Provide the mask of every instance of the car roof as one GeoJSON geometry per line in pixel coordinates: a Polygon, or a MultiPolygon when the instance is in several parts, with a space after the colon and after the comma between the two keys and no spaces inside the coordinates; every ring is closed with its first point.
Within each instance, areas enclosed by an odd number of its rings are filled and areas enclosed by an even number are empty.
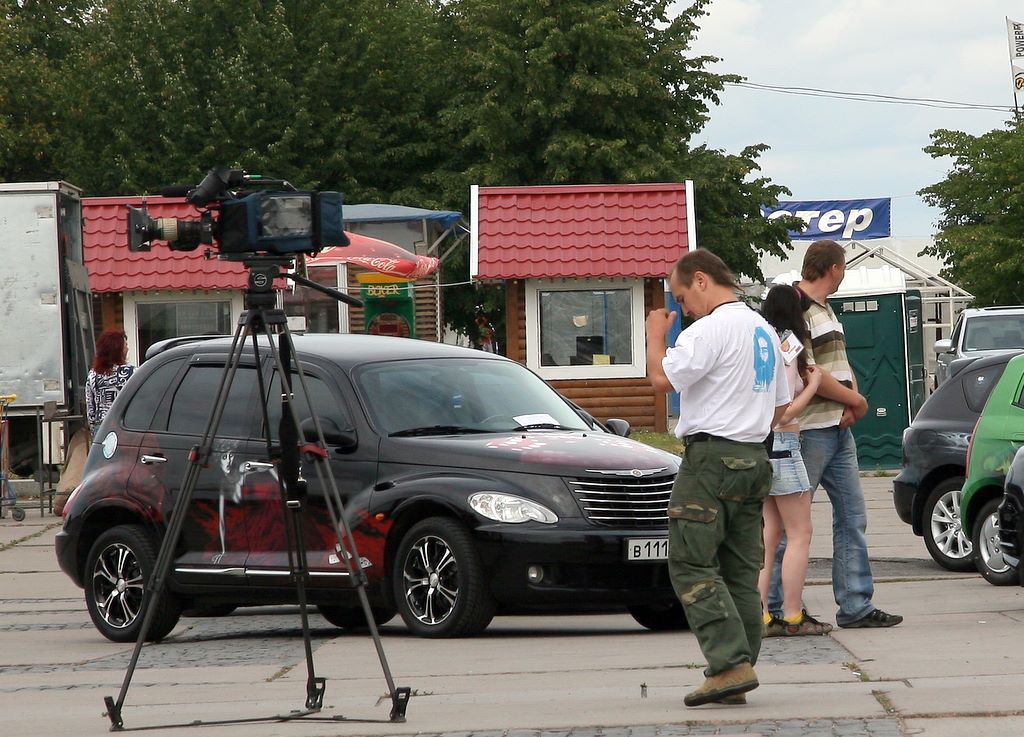
{"type": "MultiPolygon", "coordinates": [[[[322,357],[347,369],[367,362],[407,359],[440,358],[468,358],[505,361],[509,360],[499,355],[479,350],[418,339],[357,334],[292,334],[297,353],[322,357]]],[[[179,356],[183,354],[223,354],[230,351],[233,339],[228,336],[198,336],[192,339],[186,338],[172,339],[153,346],[147,353],[147,359],[155,355],[179,356]]],[[[246,352],[251,352],[251,340],[246,340],[246,352]]],[[[261,344],[266,344],[266,337],[261,335],[261,344]]]]}
{"type": "Polygon", "coordinates": [[[993,306],[974,308],[968,308],[962,311],[966,317],[985,314],[999,313],[1000,312],[1014,314],[1024,314],[1024,305],[1001,305],[999,306],[993,306]]]}
{"type": "Polygon", "coordinates": [[[1007,362],[1016,356],[1024,353],[1021,349],[1009,349],[995,354],[985,354],[978,356],[968,356],[957,359],[950,363],[950,373],[949,378],[960,375],[968,367],[973,370],[1007,362]]]}

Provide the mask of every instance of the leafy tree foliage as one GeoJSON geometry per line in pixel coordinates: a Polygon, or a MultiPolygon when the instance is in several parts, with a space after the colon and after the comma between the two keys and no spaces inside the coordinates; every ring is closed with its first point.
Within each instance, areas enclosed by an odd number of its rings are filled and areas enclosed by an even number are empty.
{"type": "Polygon", "coordinates": [[[75,86],[79,90],[67,117],[64,157],[67,176],[93,194],[152,191],[168,183],[196,181],[212,164],[223,163],[274,176],[285,176],[296,185],[342,189],[349,201],[423,200],[416,182],[439,145],[431,131],[438,80],[425,71],[437,65],[431,62],[433,9],[423,0],[160,0],[110,0],[94,15],[91,41],[81,49],[75,86]]]}
{"type": "Polygon", "coordinates": [[[932,144],[923,150],[935,158],[950,157],[953,164],[945,179],[918,192],[928,204],[941,208],[943,212],[935,242],[925,252],[945,259],[948,266],[942,274],[974,294],[978,305],[1011,304],[1024,303],[1024,158],[1024,125],[1017,124],[976,136],[962,132],[940,129],[931,134],[932,144]]]}
{"type": "MultiPolygon", "coordinates": [[[[762,146],[750,146],[736,156],[702,147],[691,150],[687,143],[705,124],[725,82],[737,78],[712,74],[706,67],[716,59],[687,53],[709,2],[698,0],[674,17],[669,17],[667,0],[455,0],[442,7],[457,76],[462,82],[442,116],[454,155],[435,176],[452,207],[464,207],[469,184],[502,185],[618,183],[695,180],[698,242],[722,256],[736,272],[760,279],[759,252],[782,254],[789,241],[786,229],[795,225],[790,217],[770,222],[760,215],[759,205],[772,204],[789,191],[756,175],[762,146]]],[[[469,314],[477,303],[495,315],[502,295],[478,288],[451,292],[445,297],[458,314],[469,314]]]]}
{"type": "MultiPolygon", "coordinates": [[[[66,178],[93,195],[153,192],[167,184],[196,181],[215,163],[286,178],[299,186],[340,189],[348,202],[386,202],[468,211],[469,185],[505,185],[695,181],[699,243],[719,253],[739,273],[759,277],[758,253],[780,253],[788,242],[784,220],[766,221],[757,209],[789,192],[758,174],[759,145],[731,154],[689,144],[705,124],[727,78],[707,71],[714,58],[688,53],[710,0],[696,0],[674,15],[669,0],[0,0],[0,178],[11,180],[66,178]]],[[[445,319],[452,325],[475,336],[478,304],[503,335],[501,287],[466,286],[445,290],[445,319]]],[[[464,282],[468,277],[468,243],[445,262],[444,282],[464,282]]]]}
{"type": "Polygon", "coordinates": [[[56,144],[61,132],[55,117],[64,95],[64,71],[85,26],[92,4],[86,1],[0,0],[0,181],[21,181],[53,178],[60,170],[56,144]]]}

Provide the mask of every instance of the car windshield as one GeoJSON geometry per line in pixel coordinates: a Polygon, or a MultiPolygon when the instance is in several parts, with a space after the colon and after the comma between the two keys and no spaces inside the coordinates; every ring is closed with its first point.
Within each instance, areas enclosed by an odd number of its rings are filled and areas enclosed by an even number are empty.
{"type": "Polygon", "coordinates": [[[1024,314],[1019,315],[1005,315],[983,316],[974,317],[965,323],[964,350],[969,351],[1016,349],[1024,348],[1024,314]]]}
{"type": "Polygon", "coordinates": [[[462,433],[593,429],[564,400],[541,379],[517,363],[487,359],[460,358],[446,359],[433,358],[375,363],[363,368],[355,375],[355,382],[374,423],[384,435],[399,436],[455,434],[462,433]]]}

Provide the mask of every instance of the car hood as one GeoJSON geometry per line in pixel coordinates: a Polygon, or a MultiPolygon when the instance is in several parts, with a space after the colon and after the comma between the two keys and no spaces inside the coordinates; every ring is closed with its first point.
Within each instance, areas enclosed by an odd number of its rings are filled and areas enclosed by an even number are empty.
{"type": "Polygon", "coordinates": [[[617,435],[597,432],[547,431],[532,431],[510,434],[489,434],[406,438],[388,438],[381,442],[380,462],[469,469],[492,470],[567,476],[581,476],[591,472],[626,471],[643,471],[664,474],[675,473],[679,465],[679,458],[669,453],[617,435]]]}

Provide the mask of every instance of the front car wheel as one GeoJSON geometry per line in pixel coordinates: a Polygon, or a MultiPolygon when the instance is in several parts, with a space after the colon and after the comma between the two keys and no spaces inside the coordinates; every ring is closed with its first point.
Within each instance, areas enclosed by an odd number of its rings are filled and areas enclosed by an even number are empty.
{"type": "Polygon", "coordinates": [[[413,634],[426,637],[458,637],[474,635],[484,630],[494,616],[495,606],[486,585],[483,568],[471,536],[464,526],[452,518],[433,517],[418,522],[407,531],[398,547],[392,573],[394,597],[400,615],[413,634]]]}

